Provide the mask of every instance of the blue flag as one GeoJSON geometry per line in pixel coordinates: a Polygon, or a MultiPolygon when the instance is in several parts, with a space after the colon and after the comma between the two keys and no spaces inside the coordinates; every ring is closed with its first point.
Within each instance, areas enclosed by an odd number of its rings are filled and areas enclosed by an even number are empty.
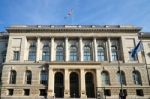
{"type": "Polygon", "coordinates": [[[131,55],[131,57],[135,58],[137,53],[143,50],[143,46],[141,41],[140,40],[136,47],[132,50],[131,55]]]}

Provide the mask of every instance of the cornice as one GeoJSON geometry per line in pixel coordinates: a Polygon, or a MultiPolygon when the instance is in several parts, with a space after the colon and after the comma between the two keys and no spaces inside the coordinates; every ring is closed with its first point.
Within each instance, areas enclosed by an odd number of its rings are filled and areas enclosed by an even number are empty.
{"type": "Polygon", "coordinates": [[[114,31],[114,33],[121,32],[127,32],[136,33],[140,31],[142,29],[137,27],[138,28],[37,28],[39,27],[35,28],[36,27],[32,28],[21,28],[23,27],[17,28],[17,27],[15,28],[7,28],[6,30],[10,33],[44,33],[42,32],[46,33],[53,32],[51,33],[60,32],[60,33],[63,32],[61,33],[68,32],[83,32],[81,33],[88,32],[96,32],[94,33],[101,32],[106,32],[110,33],[109,32],[113,33],[114,31]]]}

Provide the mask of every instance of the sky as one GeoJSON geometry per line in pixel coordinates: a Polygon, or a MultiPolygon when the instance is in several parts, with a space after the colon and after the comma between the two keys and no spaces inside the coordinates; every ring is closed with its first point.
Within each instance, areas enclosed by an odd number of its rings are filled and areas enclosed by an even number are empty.
{"type": "Polygon", "coordinates": [[[143,27],[142,31],[145,32],[150,32],[150,0],[0,0],[0,31],[5,31],[5,28],[10,26],[13,25],[20,25],[18,24],[25,25],[134,25],[138,27],[143,27]],[[72,8],[71,16],[64,18],[72,8]]]}

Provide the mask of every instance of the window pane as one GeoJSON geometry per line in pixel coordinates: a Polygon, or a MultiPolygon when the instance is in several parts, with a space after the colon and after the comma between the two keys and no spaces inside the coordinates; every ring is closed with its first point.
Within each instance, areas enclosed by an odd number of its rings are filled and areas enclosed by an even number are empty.
{"type": "Polygon", "coordinates": [[[120,84],[122,83],[122,84],[126,85],[125,75],[123,71],[119,72],[119,70],[117,74],[117,79],[120,84]]]}
{"type": "Polygon", "coordinates": [[[19,60],[20,58],[20,52],[18,51],[14,51],[14,55],[13,60],[19,60]]]}
{"type": "Polygon", "coordinates": [[[70,61],[77,61],[78,56],[76,55],[78,55],[77,50],[78,49],[74,46],[71,46],[70,49],[70,61]]]}
{"type": "Polygon", "coordinates": [[[91,61],[92,60],[91,49],[89,46],[85,46],[84,49],[84,61],[91,61]]]}
{"type": "Polygon", "coordinates": [[[32,75],[31,71],[26,71],[26,84],[31,84],[32,76],[32,75]]]}
{"type": "Polygon", "coordinates": [[[10,84],[16,84],[16,71],[12,70],[11,69],[10,78],[10,84]]]}
{"type": "Polygon", "coordinates": [[[43,70],[41,72],[41,78],[40,83],[46,85],[48,84],[48,72],[43,70]]]}
{"type": "Polygon", "coordinates": [[[119,56],[116,55],[120,53],[117,53],[117,47],[116,46],[112,46],[111,48],[112,54],[112,61],[117,61],[117,57],[119,56]]]}
{"type": "Polygon", "coordinates": [[[98,61],[104,61],[105,59],[105,52],[103,47],[99,46],[98,47],[97,53],[98,57],[98,61]]]}
{"type": "Polygon", "coordinates": [[[62,46],[58,46],[56,49],[56,61],[64,61],[64,50],[62,46]]]}
{"type": "Polygon", "coordinates": [[[44,45],[43,47],[42,60],[45,61],[50,61],[50,49],[49,45],[44,45]]]}
{"type": "Polygon", "coordinates": [[[29,49],[29,53],[28,60],[31,61],[35,61],[36,59],[36,46],[35,45],[31,45],[29,49]]]}

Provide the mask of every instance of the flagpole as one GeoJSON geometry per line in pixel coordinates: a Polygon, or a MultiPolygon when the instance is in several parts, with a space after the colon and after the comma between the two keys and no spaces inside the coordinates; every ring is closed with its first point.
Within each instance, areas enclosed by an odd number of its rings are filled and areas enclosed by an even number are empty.
{"type": "Polygon", "coordinates": [[[120,83],[121,91],[119,93],[119,99],[120,97],[121,96],[123,95],[123,88],[122,79],[122,75],[120,67],[119,54],[119,48],[117,46],[117,56],[118,66],[120,78],[120,83]]]}
{"type": "Polygon", "coordinates": [[[143,36],[142,33],[138,33],[139,39],[142,45],[143,51],[144,60],[146,68],[147,74],[149,84],[150,86],[150,77],[148,71],[147,60],[146,59],[145,52],[142,39],[143,36]]]}

